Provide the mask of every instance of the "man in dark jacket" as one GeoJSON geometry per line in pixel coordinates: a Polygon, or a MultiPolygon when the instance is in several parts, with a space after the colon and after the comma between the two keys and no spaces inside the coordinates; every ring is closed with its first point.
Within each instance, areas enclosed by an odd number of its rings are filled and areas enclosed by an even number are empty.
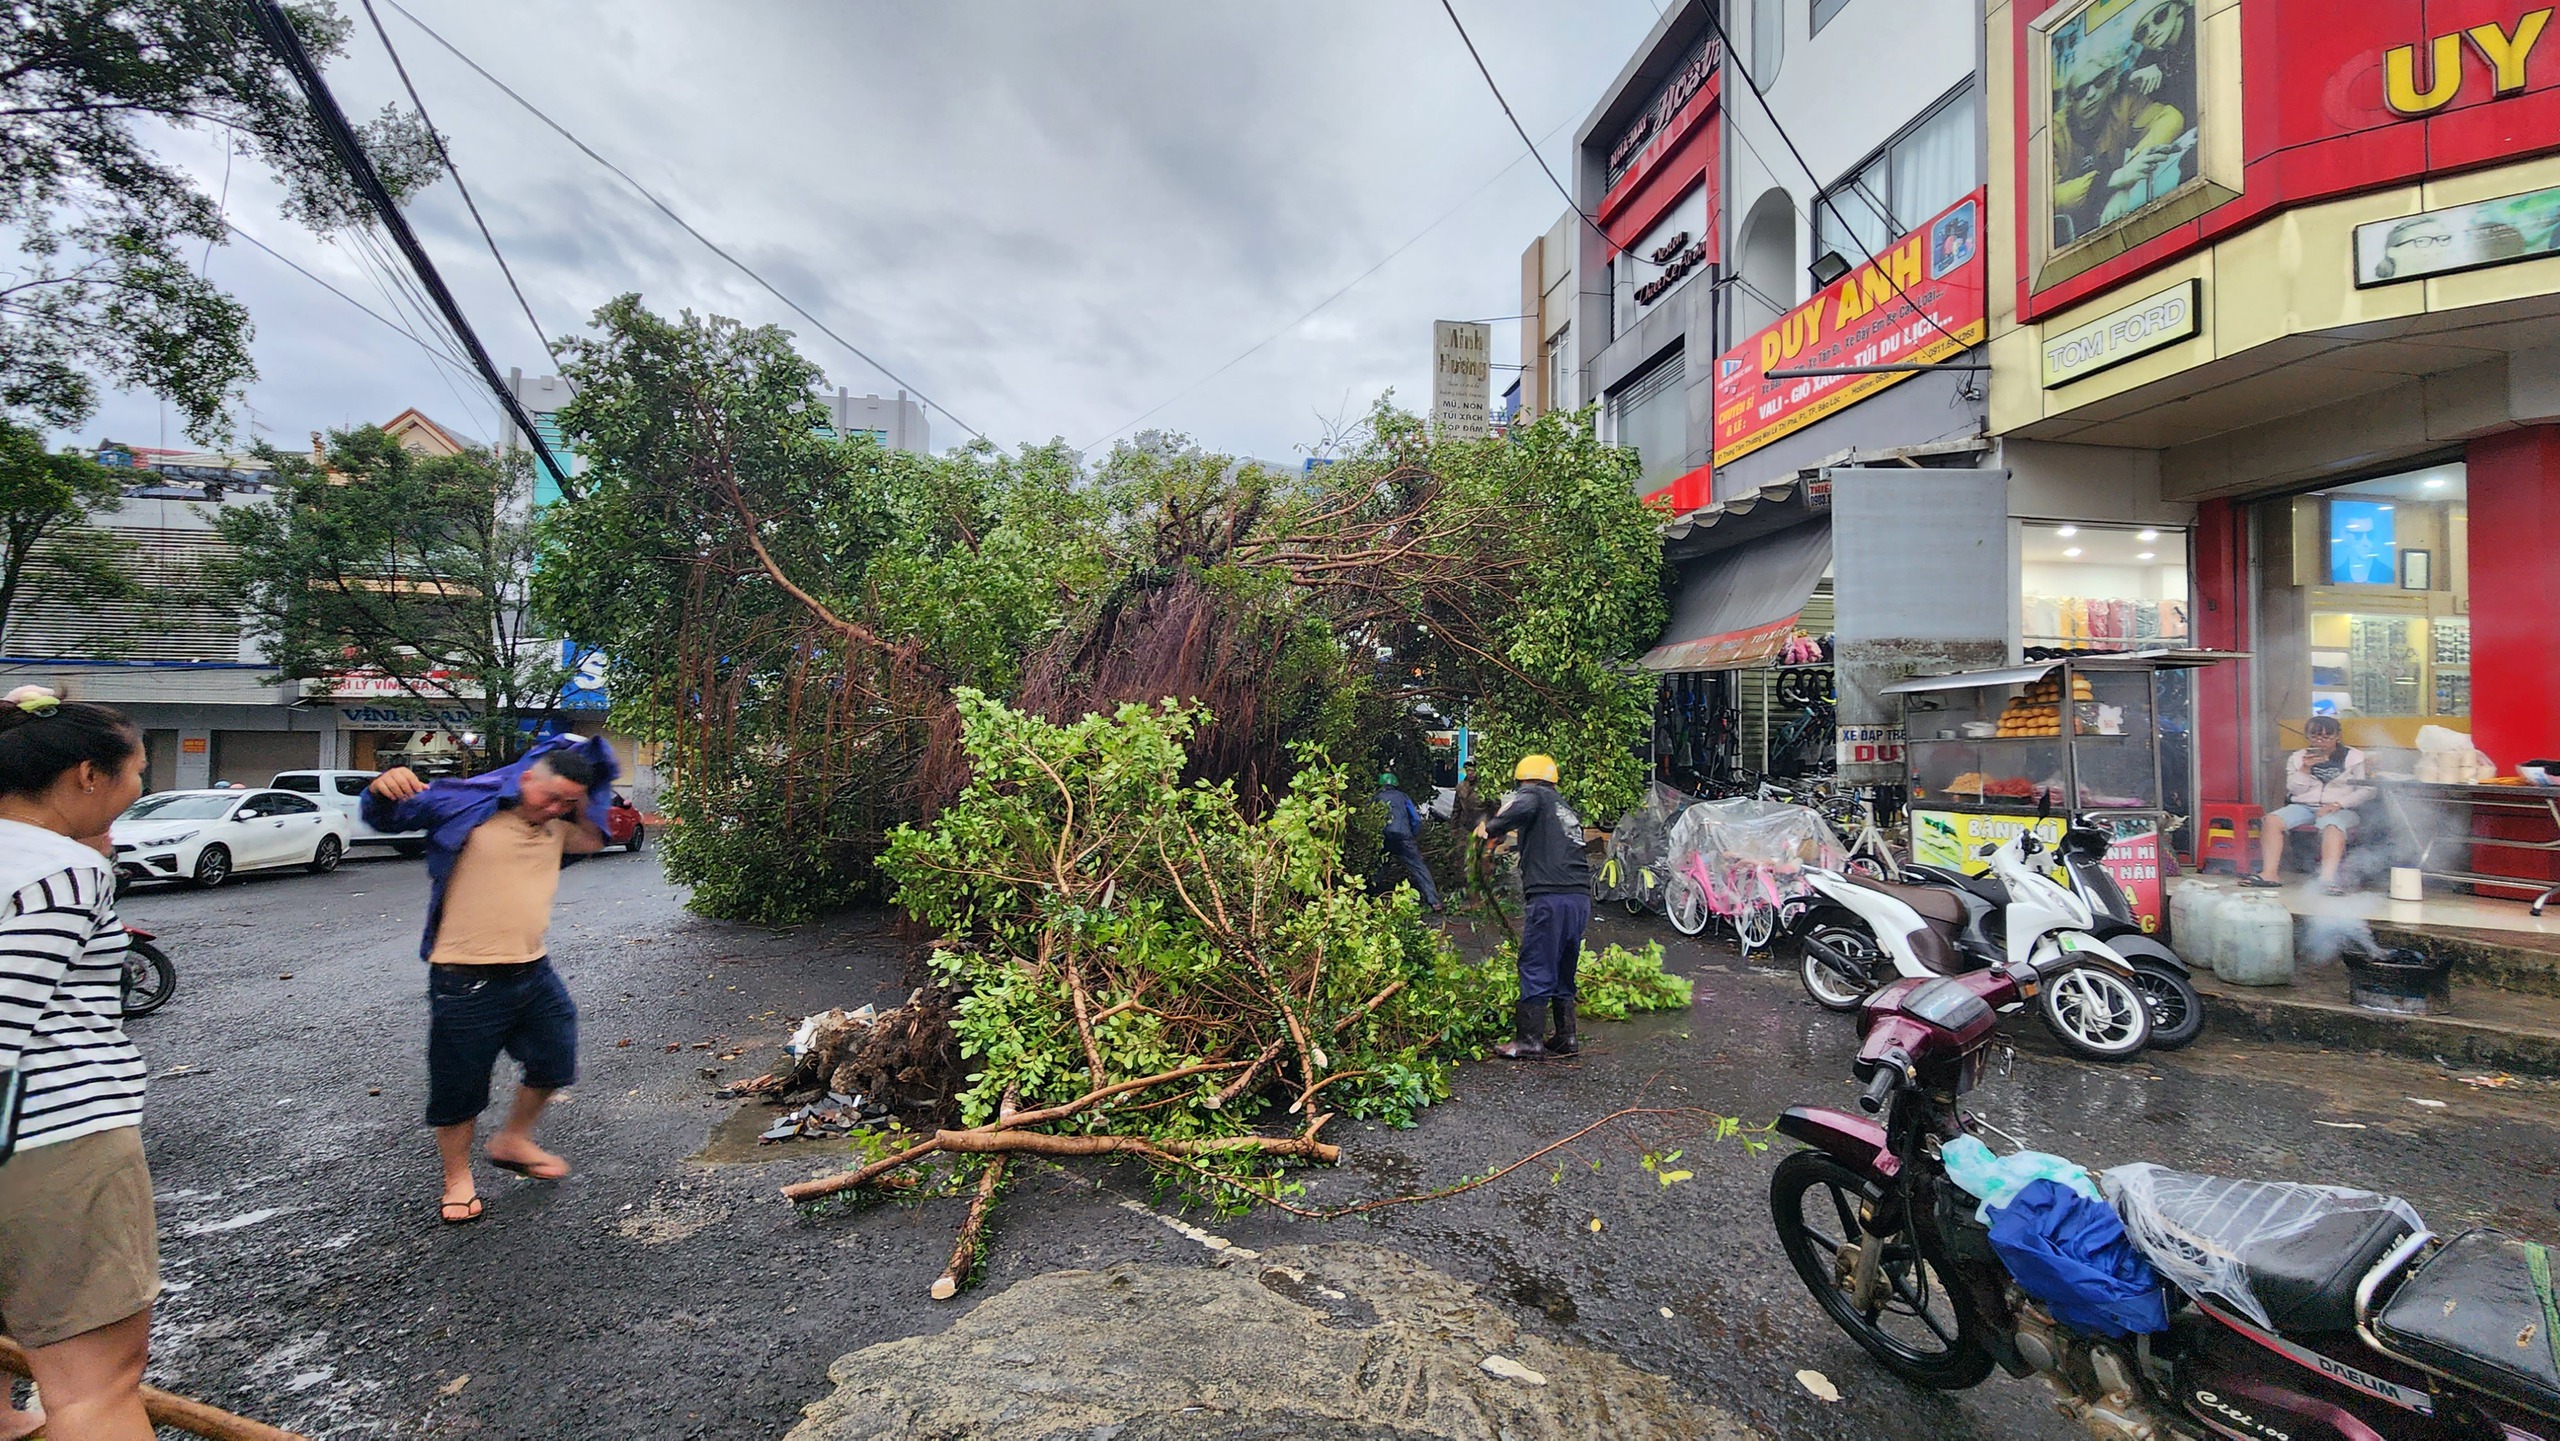
{"type": "Polygon", "coordinates": [[[1391,771],[1380,774],[1377,799],[1386,811],[1384,841],[1389,854],[1401,863],[1426,906],[1436,913],[1443,908],[1433,877],[1419,846],[1420,811],[1415,802],[1399,788],[1397,776],[1391,771]]]}
{"type": "Polygon", "coordinates": [[[1567,826],[1557,788],[1558,768],[1552,756],[1530,755],[1519,761],[1514,777],[1523,783],[1495,815],[1476,826],[1479,838],[1517,833],[1527,911],[1517,956],[1521,996],[1515,1010],[1515,1038],[1492,1048],[1495,1054],[1512,1059],[1537,1059],[1552,1055],[1568,1056],[1577,1053],[1576,981],[1583,936],[1591,916],[1590,875],[1579,826],[1567,826]],[[1550,1016],[1554,1029],[1540,1040],[1550,1016]]]}

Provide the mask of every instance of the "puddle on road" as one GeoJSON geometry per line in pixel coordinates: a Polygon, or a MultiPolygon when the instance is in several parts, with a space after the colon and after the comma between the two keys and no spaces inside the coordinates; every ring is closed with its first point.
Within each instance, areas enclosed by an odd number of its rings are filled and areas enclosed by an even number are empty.
{"type": "Polygon", "coordinates": [[[1503,1282],[1505,1295],[1515,1303],[1541,1312],[1551,1321],[1561,1326],[1569,1326],[1578,1319],[1578,1307],[1564,1283],[1528,1270],[1506,1260],[1495,1263],[1493,1269],[1503,1282]]]}

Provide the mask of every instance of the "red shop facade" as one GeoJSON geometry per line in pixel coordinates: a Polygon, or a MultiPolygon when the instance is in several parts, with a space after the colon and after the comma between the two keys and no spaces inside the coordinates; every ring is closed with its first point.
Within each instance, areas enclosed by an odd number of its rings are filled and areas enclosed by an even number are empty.
{"type": "MultiPolygon", "coordinates": [[[[2090,520],[2123,506],[2184,516],[2194,644],[2250,656],[2202,673],[2194,695],[2198,801],[2269,805],[2281,800],[2283,759],[2312,715],[2332,715],[2387,768],[2410,769],[2422,746],[2464,736],[2503,777],[2560,751],[2560,35],[2553,7],[2508,0],[2008,0],[1989,11],[1992,424],[2014,484],[2042,494],[2087,496],[2090,520]]],[[[2475,864],[2502,874],[2548,876],[2550,857],[2481,848],[2475,864]]]]}

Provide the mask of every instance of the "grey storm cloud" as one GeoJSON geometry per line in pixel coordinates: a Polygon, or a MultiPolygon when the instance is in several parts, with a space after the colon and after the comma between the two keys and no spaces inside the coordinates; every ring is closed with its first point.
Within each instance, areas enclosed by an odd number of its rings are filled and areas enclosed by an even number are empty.
{"type": "MultiPolygon", "coordinates": [[[[1317,0],[1289,5],[1125,0],[716,5],[657,0],[532,5],[403,0],[425,22],[634,176],[709,236],[937,402],[936,444],[965,438],[954,414],[1004,446],[1060,436],[1081,445],[1180,394],[1147,422],[1228,450],[1282,459],[1390,386],[1411,406],[1427,397],[1429,321],[1516,312],[1519,252],[1563,207],[1521,149],[1434,0],[1317,0]],[[1201,378],[1293,320],[1455,206],[1456,212],[1378,273],[1212,382],[1201,378]]],[[[826,339],[376,0],[391,36],[545,329],[568,333],[613,295],[789,328],[834,384],[883,393],[896,384],[826,339]]],[[[495,407],[448,367],[253,248],[217,249],[209,268],[252,309],[261,377],[249,397],[260,435],[292,445],[308,430],[386,418],[411,404],[485,438],[497,432],[495,407]]],[[[1656,18],[1653,0],[1473,0],[1457,7],[1533,135],[1581,118],[1656,18]]],[[[411,217],[500,367],[550,368],[449,181],[417,199],[411,217]]],[[[227,202],[241,227],[380,312],[395,303],[350,241],[318,242],[280,219],[271,185],[238,166],[227,202]]],[[[358,0],[339,0],[358,28],[329,75],[346,109],[361,116],[402,95],[358,0]]],[[[164,432],[155,400],[118,395],[86,430],[148,445],[164,432]]],[[[172,137],[171,152],[219,189],[219,140],[196,132],[172,137]]],[[[1495,358],[1514,358],[1513,326],[1502,325],[1495,358]]]]}

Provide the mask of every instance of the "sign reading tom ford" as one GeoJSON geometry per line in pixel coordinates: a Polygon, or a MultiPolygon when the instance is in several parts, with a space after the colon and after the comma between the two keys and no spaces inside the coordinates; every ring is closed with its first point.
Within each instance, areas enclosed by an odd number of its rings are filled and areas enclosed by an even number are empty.
{"type": "Polygon", "coordinates": [[[1718,358],[1714,378],[1714,461],[1720,467],[1917,374],[1909,370],[1772,380],[1766,372],[1783,369],[1831,369],[1942,361],[1981,341],[1986,331],[1986,284],[1982,250],[1983,191],[1977,191],[1876,252],[1877,256],[1718,358]]]}
{"type": "Polygon", "coordinates": [[[2049,389],[2068,384],[2167,345],[2194,337],[2200,328],[2199,282],[2189,278],[2068,330],[2049,331],[2042,345],[2042,384],[2049,389]]]}
{"type": "Polygon", "coordinates": [[[1472,322],[1434,321],[1433,422],[1436,437],[1443,439],[1471,439],[1486,436],[1490,423],[1490,325],[1472,322]]]}

